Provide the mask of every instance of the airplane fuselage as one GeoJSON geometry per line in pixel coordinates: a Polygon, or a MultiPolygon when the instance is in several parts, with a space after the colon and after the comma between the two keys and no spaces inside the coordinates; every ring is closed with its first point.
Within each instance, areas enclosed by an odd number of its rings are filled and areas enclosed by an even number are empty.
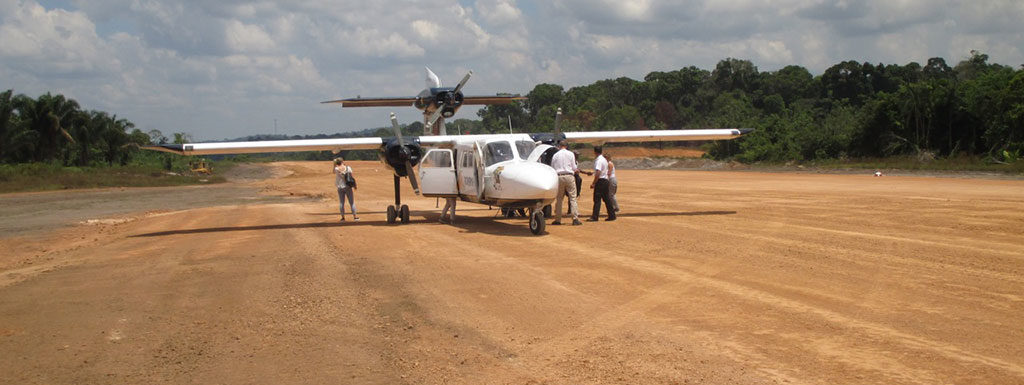
{"type": "Polygon", "coordinates": [[[556,172],[548,165],[540,162],[541,154],[550,149],[550,145],[539,145],[527,134],[511,134],[505,135],[467,136],[453,142],[450,147],[436,148],[427,151],[420,165],[420,179],[422,183],[422,195],[430,197],[457,197],[465,201],[509,208],[539,208],[552,202],[556,198],[558,184],[556,172]]]}

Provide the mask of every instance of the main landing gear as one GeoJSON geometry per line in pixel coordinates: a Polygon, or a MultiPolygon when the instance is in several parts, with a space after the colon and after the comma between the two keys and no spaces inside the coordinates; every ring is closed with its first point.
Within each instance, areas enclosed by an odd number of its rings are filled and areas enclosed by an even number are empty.
{"type": "Polygon", "coordinates": [[[518,215],[529,219],[529,228],[534,235],[539,235],[544,233],[546,225],[545,219],[551,217],[551,206],[547,205],[542,208],[540,207],[526,208],[501,208],[501,215],[507,218],[514,218],[518,215]]]}
{"type": "Polygon", "coordinates": [[[395,205],[389,205],[387,209],[387,221],[390,225],[396,223],[396,220],[400,220],[402,224],[407,224],[410,220],[410,211],[407,205],[401,204],[400,191],[400,177],[394,174],[394,176],[395,205]]]}

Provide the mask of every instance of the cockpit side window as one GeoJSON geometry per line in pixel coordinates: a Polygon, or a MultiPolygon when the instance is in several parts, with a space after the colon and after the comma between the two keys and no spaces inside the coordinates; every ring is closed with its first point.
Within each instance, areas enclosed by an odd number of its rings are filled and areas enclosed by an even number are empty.
{"type": "Polygon", "coordinates": [[[484,154],[484,160],[487,167],[496,163],[513,159],[514,157],[510,143],[505,141],[497,141],[486,144],[484,154]]]}
{"type": "Polygon", "coordinates": [[[532,141],[516,141],[515,143],[520,159],[526,160],[530,155],[536,146],[536,143],[532,141]]]}

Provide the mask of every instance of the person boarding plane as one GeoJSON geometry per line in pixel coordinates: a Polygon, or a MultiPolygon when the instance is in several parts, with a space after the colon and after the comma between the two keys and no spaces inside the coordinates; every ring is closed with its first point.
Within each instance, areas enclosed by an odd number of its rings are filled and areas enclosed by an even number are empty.
{"type": "MultiPolygon", "coordinates": [[[[645,130],[600,132],[560,132],[561,108],[556,115],[553,133],[462,135],[426,135],[407,138],[402,135],[396,116],[391,112],[391,123],[395,136],[386,138],[377,137],[175,144],[150,145],[142,148],[184,155],[204,155],[310,151],[377,150],[382,163],[393,172],[395,204],[387,207],[387,223],[409,223],[409,206],[401,204],[400,179],[407,177],[415,194],[430,197],[456,198],[464,201],[499,207],[506,210],[527,209],[532,234],[543,234],[545,226],[545,208],[555,200],[558,184],[556,171],[550,166],[552,156],[558,150],[554,145],[558,142],[599,144],[624,142],[729,140],[737,138],[753,130],[746,129],[645,130]],[[420,165],[418,176],[415,168],[420,165]]],[[[459,90],[469,75],[454,90],[459,90]]],[[[438,115],[435,109],[431,118],[438,115]]]]}

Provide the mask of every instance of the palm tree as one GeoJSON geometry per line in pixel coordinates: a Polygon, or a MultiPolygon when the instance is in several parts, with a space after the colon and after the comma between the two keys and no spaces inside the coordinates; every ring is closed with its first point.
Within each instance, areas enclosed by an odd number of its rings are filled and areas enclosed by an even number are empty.
{"type": "Polygon", "coordinates": [[[8,90],[0,94],[0,161],[5,160],[7,156],[9,135],[14,127],[14,123],[12,119],[15,118],[14,112],[14,107],[11,102],[13,90],[8,90]]]}
{"type": "Polygon", "coordinates": [[[94,153],[98,151],[99,142],[102,140],[102,132],[110,117],[105,112],[95,111],[83,112],[77,113],[77,118],[73,120],[72,126],[70,132],[75,139],[76,158],[74,163],[79,166],[88,166],[92,162],[94,153]]]}
{"type": "Polygon", "coordinates": [[[108,164],[113,165],[115,161],[122,165],[126,163],[131,150],[131,145],[127,130],[134,128],[134,124],[124,118],[118,119],[116,114],[109,117],[102,133],[102,137],[105,144],[105,157],[108,164]]]}
{"type": "Polygon", "coordinates": [[[62,95],[54,95],[47,93],[35,100],[23,95],[18,95],[15,99],[14,104],[21,118],[30,130],[36,133],[36,145],[33,158],[37,161],[45,161],[55,159],[65,144],[75,142],[66,128],[70,127],[76,113],[79,109],[78,103],[72,99],[67,99],[62,95]]]}

